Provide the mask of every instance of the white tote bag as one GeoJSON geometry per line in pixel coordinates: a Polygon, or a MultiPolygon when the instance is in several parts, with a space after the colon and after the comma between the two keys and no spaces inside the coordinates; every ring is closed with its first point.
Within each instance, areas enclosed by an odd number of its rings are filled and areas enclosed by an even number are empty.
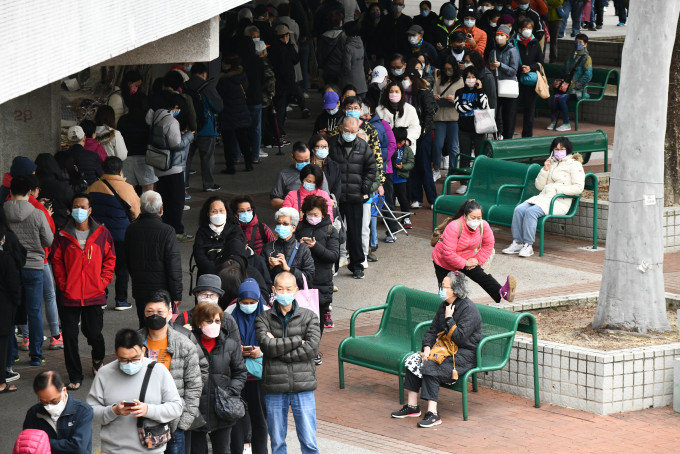
{"type": "Polygon", "coordinates": [[[518,98],[519,94],[519,85],[517,81],[513,80],[501,80],[503,79],[497,81],[498,93],[498,97],[507,98],[518,98]]]}
{"type": "Polygon", "coordinates": [[[495,110],[489,108],[485,109],[474,109],[474,121],[476,133],[478,134],[497,133],[497,128],[495,120],[495,110]]]}

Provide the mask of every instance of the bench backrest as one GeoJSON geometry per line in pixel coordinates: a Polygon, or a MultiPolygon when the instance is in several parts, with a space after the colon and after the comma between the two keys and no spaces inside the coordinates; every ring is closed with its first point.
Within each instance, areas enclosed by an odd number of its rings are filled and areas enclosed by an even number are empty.
{"type": "MultiPolygon", "coordinates": [[[[482,333],[484,338],[496,334],[511,332],[517,330],[518,322],[521,318],[523,314],[513,312],[503,309],[477,303],[478,308],[482,317],[482,333]]],[[[478,367],[486,367],[495,368],[504,364],[508,360],[514,339],[514,335],[512,336],[485,342],[481,352],[482,364],[477,364],[478,367]]]]}
{"type": "MultiPolygon", "coordinates": [[[[551,152],[550,147],[552,141],[558,136],[545,136],[513,139],[511,140],[488,140],[484,142],[483,146],[486,155],[490,156],[495,159],[510,160],[547,159],[551,152]]],[[[608,146],[608,137],[604,131],[598,130],[599,131],[568,134],[563,135],[572,142],[574,151],[582,154],[596,152],[601,152],[607,150],[608,146]]]]}
{"type": "MultiPolygon", "coordinates": [[[[387,306],[382,317],[378,336],[389,338],[390,342],[406,345],[410,348],[412,332],[419,323],[432,320],[440,304],[441,300],[437,294],[412,289],[402,285],[395,285],[389,292],[387,298],[387,306]]],[[[418,338],[422,340],[424,329],[418,338]]]]}

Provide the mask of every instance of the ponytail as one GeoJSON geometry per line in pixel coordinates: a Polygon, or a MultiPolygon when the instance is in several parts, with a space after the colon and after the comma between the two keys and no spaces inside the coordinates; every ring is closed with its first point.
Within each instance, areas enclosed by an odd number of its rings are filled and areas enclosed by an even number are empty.
{"type": "Polygon", "coordinates": [[[478,210],[482,210],[481,205],[473,199],[469,199],[461,206],[453,217],[453,219],[457,219],[464,215],[467,216],[471,211],[478,210]]]}

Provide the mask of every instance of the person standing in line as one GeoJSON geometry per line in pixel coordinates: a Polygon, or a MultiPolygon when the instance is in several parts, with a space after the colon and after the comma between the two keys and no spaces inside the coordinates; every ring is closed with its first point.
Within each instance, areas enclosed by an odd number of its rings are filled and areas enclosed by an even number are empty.
{"type": "Polygon", "coordinates": [[[539,43],[532,34],[533,30],[533,20],[524,18],[519,21],[518,33],[514,40],[514,44],[518,51],[519,57],[518,77],[519,83],[519,94],[518,103],[523,104],[523,122],[522,137],[532,137],[535,111],[535,106],[537,94],[535,90],[538,73],[544,60],[544,56],[539,43]]]}

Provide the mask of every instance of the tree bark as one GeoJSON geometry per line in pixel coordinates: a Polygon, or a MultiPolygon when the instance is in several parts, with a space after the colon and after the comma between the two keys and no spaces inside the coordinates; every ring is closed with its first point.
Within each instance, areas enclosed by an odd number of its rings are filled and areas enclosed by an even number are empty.
{"type": "Polygon", "coordinates": [[[664,193],[666,205],[680,205],[680,124],[677,120],[680,116],[680,20],[676,33],[670,69],[670,78],[668,94],[668,101],[667,120],[664,155],[664,193]]]}
{"type": "Polygon", "coordinates": [[[609,198],[610,202],[605,260],[598,304],[593,323],[594,329],[609,328],[642,332],[671,330],[666,314],[663,273],[663,259],[664,251],[662,225],[664,194],[664,146],[668,97],[669,70],[680,10],[680,1],[650,0],[646,2],[631,2],[629,16],[635,19],[629,22],[622,58],[621,82],[616,117],[615,148],[616,164],[612,169],[609,198]],[[650,45],[649,24],[654,24],[654,45],[650,45]]]}

